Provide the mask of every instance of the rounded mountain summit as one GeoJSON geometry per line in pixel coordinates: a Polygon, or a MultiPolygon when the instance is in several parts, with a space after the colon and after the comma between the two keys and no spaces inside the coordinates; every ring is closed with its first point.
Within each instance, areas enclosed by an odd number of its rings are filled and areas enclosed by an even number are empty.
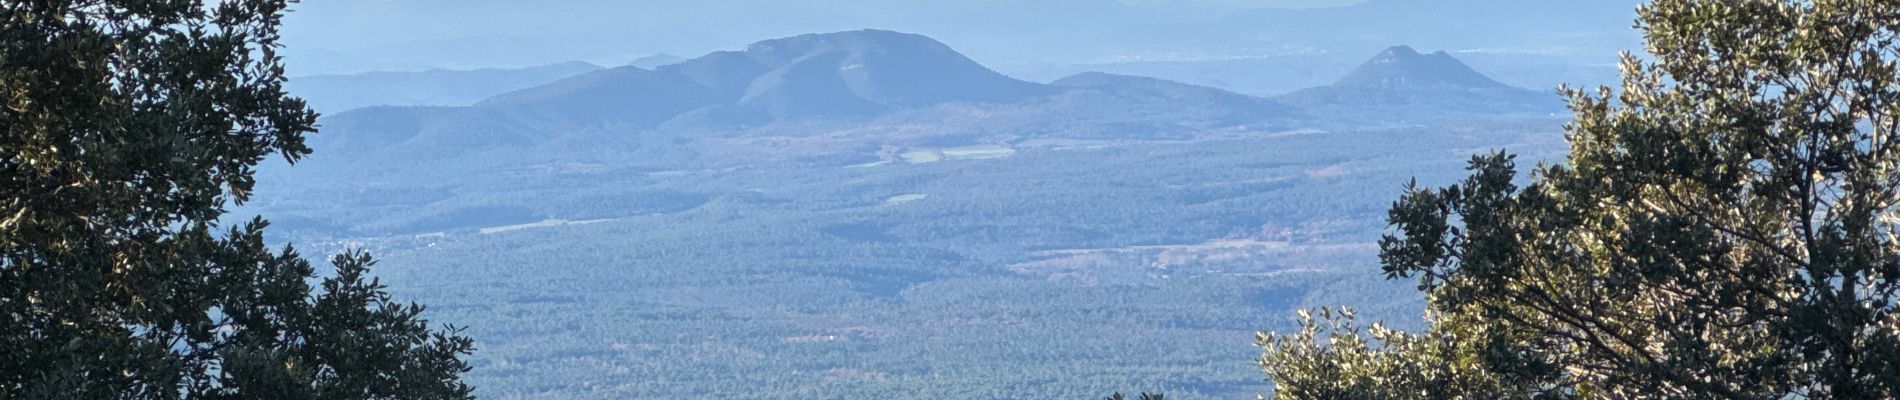
{"type": "Polygon", "coordinates": [[[889,110],[956,102],[1013,102],[1051,94],[1052,88],[1007,77],[978,64],[940,42],[921,35],[878,30],[856,31],[805,35],[757,42],[739,51],[722,51],[650,70],[633,67],[621,67],[590,73],[549,85],[502,95],[482,102],[481,106],[529,109],[551,113],[567,111],[579,112],[562,119],[654,126],[679,116],[714,124],[741,124],[796,117],[875,115],[889,110]]]}

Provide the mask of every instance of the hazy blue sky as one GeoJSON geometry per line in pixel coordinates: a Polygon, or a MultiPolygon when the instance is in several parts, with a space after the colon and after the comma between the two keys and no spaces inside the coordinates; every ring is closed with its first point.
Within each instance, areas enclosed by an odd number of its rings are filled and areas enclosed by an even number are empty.
{"type": "Polygon", "coordinates": [[[1365,47],[1411,43],[1426,48],[1496,48],[1496,36],[1538,36],[1540,46],[1570,46],[1569,38],[1593,35],[1541,27],[1550,19],[1576,20],[1582,7],[1609,18],[1589,19],[1584,27],[1626,30],[1633,0],[1594,0],[1574,2],[1503,0],[1255,0],[665,0],[316,0],[297,5],[286,25],[286,39],[294,62],[292,74],[538,65],[575,59],[614,66],[654,52],[693,57],[712,50],[736,48],[758,40],[808,33],[873,28],[919,33],[936,38],[985,63],[1084,63],[1165,53],[1209,57],[1248,56],[1267,52],[1320,47],[1338,38],[1357,39],[1350,51],[1363,52],[1365,47]],[[1472,25],[1489,26],[1513,23],[1508,29],[1543,29],[1549,32],[1501,33],[1496,29],[1469,29],[1472,25]],[[1314,15],[1253,10],[1320,8],[1314,15]],[[1420,16],[1411,7],[1438,15],[1420,16]]]}
{"type": "Polygon", "coordinates": [[[704,0],[700,1],[550,0],[319,0],[298,4],[287,23],[287,41],[296,55],[322,54],[308,69],[408,69],[423,67],[465,67],[539,63],[577,59],[614,64],[639,55],[664,52],[691,56],[714,49],[731,48],[762,39],[804,33],[869,28],[881,28],[921,33],[952,42],[964,42],[974,53],[1005,53],[984,48],[988,43],[1055,42],[1058,36],[1096,34],[1136,25],[1209,19],[1240,9],[1327,6],[1354,2],[1358,0],[969,0],[947,1],[887,0],[704,0]],[[328,64],[360,64],[359,68],[328,64]]]}
{"type": "Polygon", "coordinates": [[[995,21],[958,21],[945,19],[958,16],[1027,17],[1044,24],[1063,26],[1104,22],[1105,17],[1162,17],[1216,13],[1259,8],[1287,8],[1333,6],[1356,3],[1364,0],[967,0],[945,1],[901,0],[632,0],[321,0],[299,3],[287,30],[293,38],[326,47],[360,46],[414,40],[444,39],[480,34],[528,34],[687,30],[744,31],[803,25],[811,26],[864,24],[929,25],[962,25],[975,29],[995,21]]]}

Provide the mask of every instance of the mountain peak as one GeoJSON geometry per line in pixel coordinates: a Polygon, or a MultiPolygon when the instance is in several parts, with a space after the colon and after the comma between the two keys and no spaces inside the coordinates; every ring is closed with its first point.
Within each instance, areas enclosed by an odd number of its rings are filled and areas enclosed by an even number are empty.
{"type": "Polygon", "coordinates": [[[771,114],[865,114],[892,107],[900,108],[954,102],[1011,102],[1051,93],[1049,88],[1005,76],[976,63],[937,40],[917,34],[870,29],[840,32],[809,34],[762,41],[747,46],[744,50],[717,52],[701,58],[659,68],[663,72],[680,74],[735,99],[739,105],[775,110],[771,114]]]}
{"type": "Polygon", "coordinates": [[[878,29],[804,35],[761,41],[736,51],[719,51],[694,59],[668,63],[650,69],[633,66],[613,68],[490,98],[478,105],[582,125],[652,127],[668,125],[748,125],[782,119],[874,116],[893,110],[951,103],[1008,103],[1054,94],[1058,88],[1022,81],[991,71],[932,38],[878,29]]]}
{"type": "Polygon", "coordinates": [[[919,47],[940,50],[950,51],[949,47],[936,40],[923,35],[875,29],[862,29],[860,30],[805,34],[756,42],[747,46],[746,52],[790,51],[799,53],[823,50],[841,50],[860,51],[872,48],[885,47],[919,47]]]}
{"type": "Polygon", "coordinates": [[[688,59],[681,57],[665,53],[658,53],[637,58],[627,63],[626,66],[632,66],[644,69],[654,69],[663,66],[685,61],[688,59]]]}
{"type": "Polygon", "coordinates": [[[1414,48],[1407,45],[1397,45],[1387,48],[1374,58],[1375,60],[1388,59],[1398,59],[1421,56],[1414,48]]]}
{"type": "Polygon", "coordinates": [[[1439,51],[1429,54],[1423,54],[1408,46],[1401,45],[1388,48],[1372,58],[1337,82],[1334,86],[1384,89],[1471,88],[1498,88],[1509,87],[1474,70],[1444,51],[1439,51]]]}

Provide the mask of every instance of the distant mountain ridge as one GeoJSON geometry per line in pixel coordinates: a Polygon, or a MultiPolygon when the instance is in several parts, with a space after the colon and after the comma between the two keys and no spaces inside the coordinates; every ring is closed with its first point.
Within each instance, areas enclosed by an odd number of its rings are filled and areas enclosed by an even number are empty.
{"type": "Polygon", "coordinates": [[[381,107],[342,113],[325,118],[328,129],[316,141],[346,147],[344,153],[370,152],[394,146],[441,146],[471,148],[557,137],[575,132],[689,132],[767,130],[798,136],[814,129],[862,129],[879,126],[903,127],[886,140],[984,143],[1033,136],[1129,138],[1144,135],[1177,135],[1216,127],[1276,125],[1294,113],[1268,99],[1155,79],[1103,74],[1083,74],[1051,84],[1028,82],[1000,74],[925,36],[876,29],[796,36],[758,42],[739,50],[717,52],[651,69],[627,66],[599,70],[487,98],[469,107],[429,108],[381,107]]]}
{"type": "Polygon", "coordinates": [[[1250,121],[1272,120],[1297,115],[1297,110],[1271,100],[1237,93],[1222,89],[1188,84],[1155,78],[1094,72],[1087,72],[1055,80],[1051,85],[1061,87],[1093,90],[1136,102],[1152,102],[1155,109],[1181,108],[1188,112],[1176,112],[1176,116],[1190,116],[1219,124],[1244,124],[1250,121]]]}
{"type": "Polygon", "coordinates": [[[543,85],[495,96],[477,103],[476,108],[499,110],[561,125],[652,127],[693,109],[721,104],[723,97],[702,85],[670,74],[629,66],[624,66],[584,74],[543,85]]]}
{"type": "Polygon", "coordinates": [[[343,154],[385,153],[404,158],[454,156],[441,150],[629,140],[665,150],[706,137],[803,138],[804,150],[770,146],[753,150],[802,159],[857,163],[885,160],[878,148],[920,146],[944,147],[1083,140],[1185,140],[1207,135],[1381,121],[1403,121],[1420,114],[1432,118],[1495,114],[1549,114],[1554,96],[1502,85],[1442,52],[1423,54],[1403,45],[1386,50],[1335,84],[1268,99],[1154,78],[1086,72],[1044,84],[1020,80],[992,71],[939,42],[920,35],[874,30],[802,35],[758,42],[741,50],[723,51],[651,69],[627,66],[599,70],[491,97],[469,107],[373,108],[331,115],[313,145],[337,146],[343,154]]]}

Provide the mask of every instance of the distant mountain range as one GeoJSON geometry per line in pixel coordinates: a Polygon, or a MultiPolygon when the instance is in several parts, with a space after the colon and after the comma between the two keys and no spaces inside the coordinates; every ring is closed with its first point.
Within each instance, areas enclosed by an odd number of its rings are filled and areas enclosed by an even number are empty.
{"type": "Polygon", "coordinates": [[[1159,79],[1087,72],[1044,84],[1020,80],[994,72],[939,42],[924,36],[875,29],[799,36],[758,42],[742,50],[717,52],[652,68],[625,66],[598,70],[490,97],[467,107],[375,107],[331,115],[317,141],[355,155],[389,151],[423,154],[449,149],[532,143],[587,132],[626,136],[648,131],[694,136],[807,136],[859,131],[864,137],[827,139],[845,142],[905,146],[923,144],[979,145],[1042,139],[1179,139],[1209,132],[1268,131],[1349,121],[1430,119],[1468,115],[1521,114],[1540,115],[1562,110],[1556,96],[1510,87],[1476,72],[1445,53],[1421,54],[1403,45],[1383,52],[1335,84],[1268,99],[1159,79]]]}

